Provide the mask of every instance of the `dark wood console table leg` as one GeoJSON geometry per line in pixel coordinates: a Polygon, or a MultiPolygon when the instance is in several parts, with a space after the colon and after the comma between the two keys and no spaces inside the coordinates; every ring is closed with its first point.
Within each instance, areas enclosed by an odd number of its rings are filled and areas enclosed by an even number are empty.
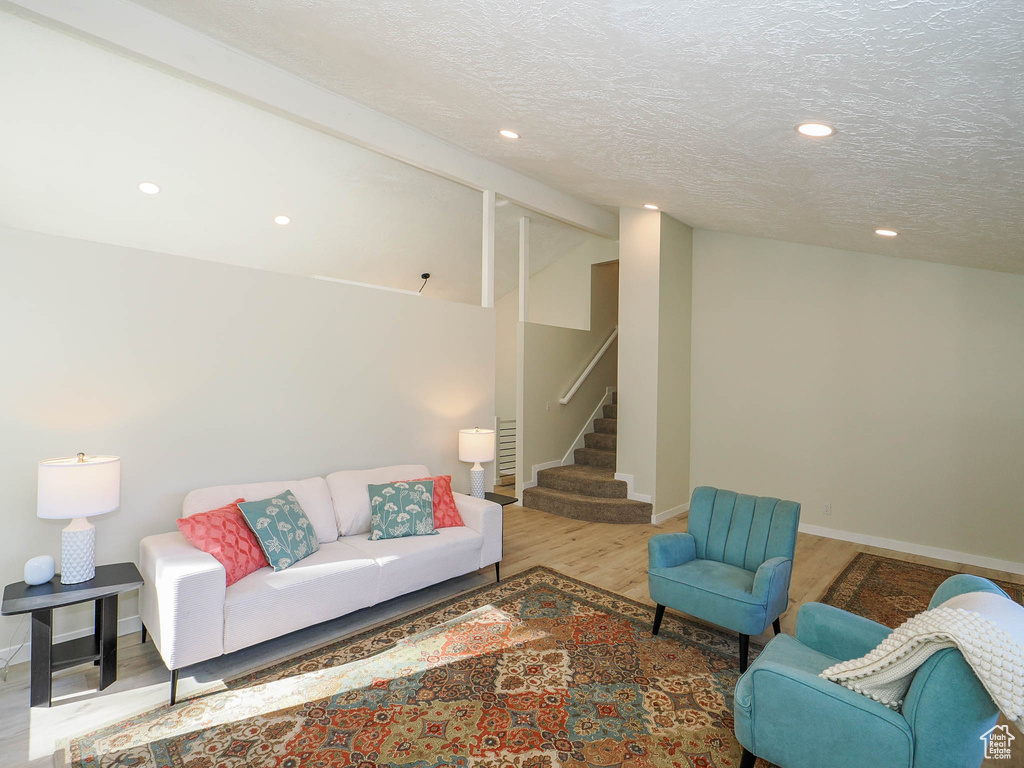
{"type": "Polygon", "coordinates": [[[51,700],[52,665],[52,621],[53,613],[52,609],[32,611],[31,618],[32,629],[31,634],[31,691],[30,696],[31,706],[50,706],[51,700]]]}
{"type": "Polygon", "coordinates": [[[116,681],[117,654],[118,595],[113,595],[96,601],[96,614],[97,618],[95,631],[99,655],[100,677],[99,689],[103,690],[116,681]]]}

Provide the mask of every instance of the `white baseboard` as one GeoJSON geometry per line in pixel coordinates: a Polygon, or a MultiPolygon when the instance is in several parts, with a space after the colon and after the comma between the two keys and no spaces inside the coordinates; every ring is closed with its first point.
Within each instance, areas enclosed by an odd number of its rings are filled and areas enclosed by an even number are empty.
{"type": "Polygon", "coordinates": [[[557,460],[532,466],[532,475],[530,480],[523,483],[523,488],[529,488],[536,487],[538,483],[538,472],[547,469],[562,466],[562,462],[557,460]]]}
{"type": "Polygon", "coordinates": [[[627,482],[627,498],[633,500],[649,503],[653,503],[653,499],[651,495],[641,494],[634,492],[634,476],[630,474],[615,472],[614,479],[627,482]]]}
{"type": "Polygon", "coordinates": [[[658,513],[654,514],[653,513],[651,522],[656,525],[675,516],[688,512],[689,508],[689,504],[688,502],[658,513]]]}
{"type": "Polygon", "coordinates": [[[798,530],[804,533],[888,549],[909,554],[913,554],[970,565],[1024,575],[1024,563],[1009,561],[891,539],[801,523],[798,530]]]}
{"type": "MultiPolygon", "coordinates": [[[[30,637],[31,619],[29,614],[24,614],[25,618],[23,628],[14,639],[14,644],[6,648],[0,649],[0,669],[6,660],[21,644],[20,638],[24,638],[24,643],[10,662],[11,665],[29,661],[31,656],[30,649],[30,637]]],[[[118,636],[141,632],[142,623],[139,615],[120,618],[118,622],[118,636]]],[[[60,634],[53,637],[52,643],[54,644],[87,636],[93,634],[92,627],[60,634]]]]}

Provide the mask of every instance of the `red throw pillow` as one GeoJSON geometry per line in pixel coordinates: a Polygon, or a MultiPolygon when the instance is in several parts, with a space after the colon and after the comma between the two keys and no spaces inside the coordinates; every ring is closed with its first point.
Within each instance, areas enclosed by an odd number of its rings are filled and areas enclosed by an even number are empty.
{"type": "Polygon", "coordinates": [[[251,573],[268,565],[257,539],[245,522],[241,512],[237,505],[246,499],[240,498],[224,507],[178,519],[177,524],[180,531],[192,545],[216,558],[225,567],[227,587],[251,573]]]}
{"type": "Polygon", "coordinates": [[[418,478],[413,479],[408,482],[425,481],[434,481],[432,502],[434,525],[435,529],[447,527],[456,527],[465,525],[457,508],[451,487],[451,476],[446,474],[441,476],[418,478]]]}

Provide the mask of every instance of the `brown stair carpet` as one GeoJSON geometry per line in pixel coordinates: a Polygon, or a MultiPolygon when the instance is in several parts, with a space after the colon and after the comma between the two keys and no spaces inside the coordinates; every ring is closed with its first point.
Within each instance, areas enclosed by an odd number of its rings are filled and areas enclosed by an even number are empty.
{"type": "Polygon", "coordinates": [[[626,482],[615,479],[617,436],[617,393],[613,393],[613,403],[603,407],[602,418],[595,419],[595,431],[584,435],[585,447],[574,451],[575,464],[547,469],[538,472],[538,486],[523,490],[523,506],[574,519],[598,522],[640,524],[651,522],[652,504],[628,499],[626,482]]]}

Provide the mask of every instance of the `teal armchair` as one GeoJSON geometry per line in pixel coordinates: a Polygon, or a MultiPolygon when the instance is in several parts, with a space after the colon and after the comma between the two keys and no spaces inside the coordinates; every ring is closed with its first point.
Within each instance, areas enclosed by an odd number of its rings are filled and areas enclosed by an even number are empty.
{"type": "Polygon", "coordinates": [[[649,587],[651,596],[657,605],[652,634],[658,634],[666,606],[739,633],[741,673],[747,668],[749,636],[762,634],[771,624],[777,635],[780,631],[779,617],[786,610],[800,511],[799,503],[768,497],[755,497],[709,487],[697,487],[692,494],[687,533],[658,534],[649,540],[649,587]]]}
{"type": "MultiPolygon", "coordinates": [[[[975,768],[983,763],[984,742],[979,737],[994,726],[999,712],[957,648],[943,649],[928,659],[916,672],[900,713],[817,675],[840,661],[858,658],[870,652],[892,632],[888,627],[824,604],[808,602],[799,610],[795,637],[783,635],[773,638],[737,683],[734,700],[736,737],[744,749],[741,768],[753,768],[757,756],[786,768],[975,768]]],[[[1006,593],[984,578],[962,574],[948,578],[936,591],[929,606],[934,607],[961,593],[979,591],[1006,593]]]]}

